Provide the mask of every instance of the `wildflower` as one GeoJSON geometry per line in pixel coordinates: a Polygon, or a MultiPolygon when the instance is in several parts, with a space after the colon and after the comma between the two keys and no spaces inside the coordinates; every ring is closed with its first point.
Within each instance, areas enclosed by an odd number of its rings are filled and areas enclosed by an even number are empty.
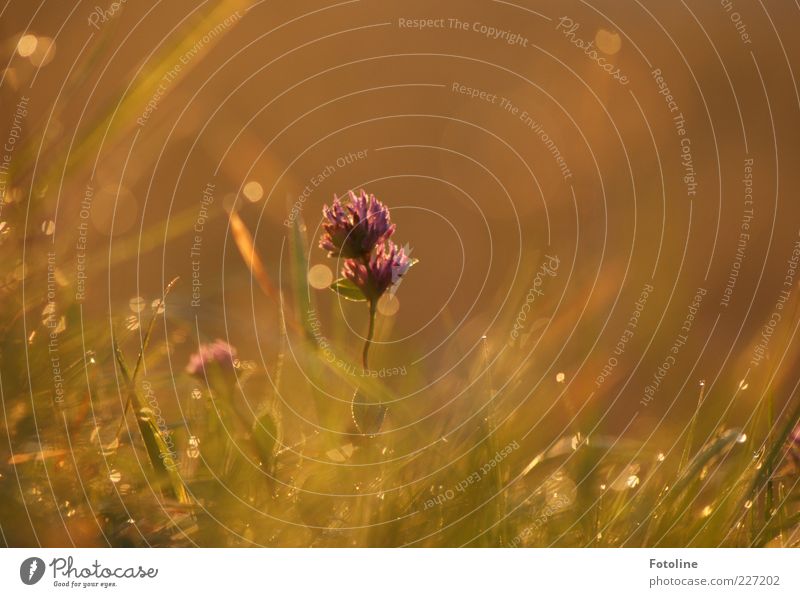
{"type": "MultiPolygon", "coordinates": [[[[394,289],[408,270],[418,260],[409,258],[410,251],[400,247],[388,238],[395,232],[395,226],[391,222],[388,208],[371,195],[362,190],[359,195],[349,192],[349,202],[345,204],[336,197],[332,205],[323,207],[323,233],[319,246],[328,252],[328,256],[343,258],[342,278],[333,282],[330,287],[346,299],[367,302],[369,309],[369,325],[362,351],[362,366],[365,371],[369,370],[369,351],[374,336],[378,301],[388,289],[394,289]]],[[[371,436],[380,432],[388,407],[380,402],[367,401],[357,388],[351,402],[351,414],[356,427],[360,433],[371,436]]]]}
{"type": "Polygon", "coordinates": [[[367,258],[375,248],[387,240],[394,233],[395,227],[391,222],[388,208],[373,195],[369,195],[361,189],[359,196],[349,191],[349,202],[345,203],[335,197],[332,204],[323,208],[324,221],[323,225],[324,231],[319,246],[328,252],[329,256],[340,256],[346,258],[367,258]]]}
{"type": "Polygon", "coordinates": [[[219,367],[223,372],[232,373],[234,368],[234,360],[237,354],[236,349],[222,339],[218,339],[211,343],[206,343],[199,346],[198,352],[192,354],[186,368],[186,372],[194,376],[202,378],[206,376],[209,368],[213,366],[219,367]]]}
{"type": "Polygon", "coordinates": [[[355,284],[369,301],[377,301],[389,288],[398,283],[412,264],[404,250],[391,241],[379,244],[374,254],[365,262],[354,259],[346,259],[342,273],[346,278],[355,284]]]}

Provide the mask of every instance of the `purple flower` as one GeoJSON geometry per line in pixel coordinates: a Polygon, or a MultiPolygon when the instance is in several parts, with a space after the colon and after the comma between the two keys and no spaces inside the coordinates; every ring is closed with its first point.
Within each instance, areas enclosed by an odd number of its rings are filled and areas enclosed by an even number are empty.
{"type": "Polygon", "coordinates": [[[192,354],[186,368],[186,372],[194,376],[202,378],[205,377],[209,367],[218,366],[223,372],[232,373],[234,369],[234,360],[237,354],[236,349],[222,339],[218,339],[211,343],[206,343],[199,346],[198,352],[192,354]]]}
{"type": "Polygon", "coordinates": [[[374,254],[366,262],[355,259],[346,259],[342,274],[357,286],[368,300],[374,301],[381,297],[390,287],[397,283],[407,271],[412,263],[404,250],[391,241],[379,244],[374,254]]]}
{"type": "Polygon", "coordinates": [[[362,189],[359,195],[349,191],[349,202],[345,203],[335,197],[330,207],[326,205],[323,209],[324,220],[323,225],[324,231],[319,244],[321,248],[328,251],[329,256],[340,256],[346,258],[367,258],[374,248],[384,242],[393,234],[395,227],[391,222],[388,208],[376,199],[374,195],[368,195],[362,189]]]}

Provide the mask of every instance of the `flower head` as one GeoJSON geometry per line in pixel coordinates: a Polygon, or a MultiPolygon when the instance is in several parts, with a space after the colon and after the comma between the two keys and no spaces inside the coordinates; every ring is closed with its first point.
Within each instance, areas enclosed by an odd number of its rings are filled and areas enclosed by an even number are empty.
{"type": "Polygon", "coordinates": [[[350,191],[348,203],[344,203],[335,196],[332,205],[323,207],[324,222],[323,223],[324,233],[321,238],[319,246],[328,252],[329,256],[340,256],[346,258],[366,258],[378,246],[384,242],[393,234],[395,227],[391,222],[388,208],[373,196],[368,194],[362,189],[358,195],[350,191]]]}
{"type": "Polygon", "coordinates": [[[344,264],[343,275],[357,286],[368,300],[374,301],[381,297],[386,291],[399,281],[413,263],[403,249],[399,247],[392,241],[379,244],[374,254],[365,262],[354,259],[347,259],[344,264]]]}
{"type": "Polygon", "coordinates": [[[186,368],[186,372],[194,376],[202,378],[206,376],[207,371],[209,367],[216,366],[220,368],[223,372],[233,372],[234,366],[234,360],[237,354],[236,349],[222,339],[218,339],[211,343],[206,343],[199,346],[198,352],[192,354],[186,368]]]}

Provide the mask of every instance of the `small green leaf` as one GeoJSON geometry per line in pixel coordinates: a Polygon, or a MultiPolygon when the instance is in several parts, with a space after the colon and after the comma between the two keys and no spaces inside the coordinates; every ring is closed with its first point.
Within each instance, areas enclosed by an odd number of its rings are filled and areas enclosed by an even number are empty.
{"type": "Polygon", "coordinates": [[[330,289],[337,293],[342,297],[348,300],[356,302],[365,302],[367,299],[359,288],[351,281],[345,278],[340,278],[331,283],[330,289]]]}

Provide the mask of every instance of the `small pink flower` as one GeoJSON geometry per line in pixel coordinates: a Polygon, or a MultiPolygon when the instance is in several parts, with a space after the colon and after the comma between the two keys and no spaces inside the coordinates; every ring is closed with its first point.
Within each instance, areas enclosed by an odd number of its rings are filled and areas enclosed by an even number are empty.
{"type": "Polygon", "coordinates": [[[186,372],[193,376],[203,378],[205,377],[209,367],[215,366],[219,367],[222,371],[232,373],[234,369],[234,363],[237,353],[236,349],[222,339],[218,339],[211,343],[206,343],[199,346],[198,352],[192,354],[186,368],[186,372]]]}
{"type": "Polygon", "coordinates": [[[403,249],[398,246],[392,240],[378,245],[376,250],[366,263],[355,259],[346,259],[342,274],[360,289],[366,298],[372,301],[376,300],[401,279],[411,265],[411,261],[403,249]]]}
{"type": "Polygon", "coordinates": [[[391,222],[388,208],[372,195],[368,195],[365,191],[361,190],[359,195],[349,191],[349,202],[345,203],[335,197],[331,206],[324,206],[323,211],[324,220],[323,224],[324,232],[320,240],[319,246],[328,252],[329,256],[340,256],[346,258],[367,258],[374,248],[385,241],[394,233],[395,227],[391,222]]]}

